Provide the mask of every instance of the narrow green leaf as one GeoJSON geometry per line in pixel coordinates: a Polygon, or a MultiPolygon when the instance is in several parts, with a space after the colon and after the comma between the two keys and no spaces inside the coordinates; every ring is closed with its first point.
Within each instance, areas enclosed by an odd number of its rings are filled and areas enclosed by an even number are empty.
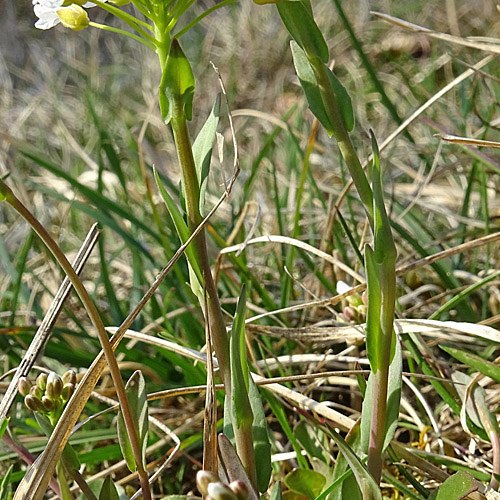
{"type": "MultiPolygon", "coordinates": [[[[333,134],[333,129],[326,110],[325,109],[319,86],[313,69],[305,53],[298,44],[292,41],[291,47],[294,64],[300,82],[302,86],[311,111],[324,127],[330,136],[333,134]]],[[[352,102],[346,90],[329,68],[326,68],[332,89],[337,99],[344,123],[347,129],[350,131],[354,128],[354,116],[352,102]]]]}
{"type": "Polygon", "coordinates": [[[181,48],[178,40],[173,39],[171,43],[169,54],[167,58],[161,80],[159,97],[161,110],[163,119],[167,124],[171,121],[173,113],[183,113],[188,120],[191,120],[192,114],[192,103],[194,94],[195,82],[194,76],[189,62],[181,48]]]}
{"type": "Polygon", "coordinates": [[[306,421],[302,420],[295,426],[294,431],[295,438],[296,438],[304,449],[310,456],[318,459],[327,464],[329,460],[328,454],[325,450],[325,446],[321,442],[318,433],[324,434],[319,430],[313,429],[306,421]]]}
{"type": "Polygon", "coordinates": [[[320,494],[326,482],[326,478],[316,471],[309,469],[294,469],[284,477],[284,484],[291,490],[305,496],[310,499],[313,500],[320,494]]]}
{"type": "Polygon", "coordinates": [[[470,353],[448,346],[439,345],[439,347],[446,352],[461,362],[500,383],[500,366],[484,359],[477,355],[470,353]]]}
{"type": "Polygon", "coordinates": [[[111,478],[111,476],[107,476],[103,483],[99,496],[99,500],[119,500],[119,495],[117,490],[111,478]]]}
{"type": "MultiPolygon", "coordinates": [[[[154,175],[160,194],[166,205],[180,239],[183,244],[188,240],[191,234],[177,205],[163,185],[157,170],[154,168],[154,175]]],[[[188,246],[185,252],[189,263],[195,274],[198,281],[198,286],[201,287],[202,279],[202,274],[195,256],[193,248],[188,246]]],[[[190,283],[193,289],[193,282],[190,283]]]]}
{"type": "Polygon", "coordinates": [[[9,500],[11,497],[12,491],[10,483],[10,480],[13,468],[12,464],[7,471],[7,472],[3,478],[0,483],[0,500],[9,500]]]}
{"type": "Polygon", "coordinates": [[[471,493],[478,490],[478,483],[470,474],[464,471],[459,471],[446,480],[439,489],[435,500],[461,500],[471,493]]]}
{"type": "Polygon", "coordinates": [[[193,155],[198,176],[198,180],[200,187],[200,214],[205,215],[204,205],[205,201],[205,193],[207,185],[214,142],[220,114],[220,104],[221,98],[219,93],[210,114],[195,140],[192,147],[193,155]]]}
{"type": "Polygon", "coordinates": [[[270,495],[269,500],[282,500],[282,491],[281,482],[279,481],[274,484],[270,495]]]}
{"type": "MultiPolygon", "coordinates": [[[[141,371],[137,370],[130,378],[125,387],[132,417],[139,440],[142,453],[143,466],[146,467],[146,455],[148,428],[148,414],[147,395],[145,381],[141,371]]],[[[124,457],[131,472],[135,472],[136,468],[136,464],[131,445],[121,410],[118,415],[117,428],[119,443],[124,457]]]]}
{"type": "Polygon", "coordinates": [[[379,149],[374,135],[371,131],[373,161],[372,165],[373,187],[374,232],[374,246],[375,260],[379,265],[383,262],[396,261],[396,249],[393,238],[389,219],[386,212],[384,201],[384,195],[382,185],[382,176],[381,171],[379,149]]]}
{"type": "Polygon", "coordinates": [[[278,11],[285,26],[294,40],[305,52],[308,58],[316,57],[323,63],[327,63],[329,58],[329,52],[326,42],[311,13],[301,1],[282,1],[277,4],[278,11]]]}
{"type": "Polygon", "coordinates": [[[366,342],[367,356],[369,360],[372,371],[376,373],[380,367],[383,345],[383,334],[380,321],[381,307],[381,287],[379,273],[379,267],[376,262],[374,253],[371,247],[367,244],[365,247],[365,267],[367,279],[367,292],[368,298],[367,305],[366,332],[366,342]]]}
{"type": "Polygon", "coordinates": [[[0,426],[0,440],[1,440],[4,433],[8,426],[10,419],[11,418],[7,418],[5,416],[0,426]]]}

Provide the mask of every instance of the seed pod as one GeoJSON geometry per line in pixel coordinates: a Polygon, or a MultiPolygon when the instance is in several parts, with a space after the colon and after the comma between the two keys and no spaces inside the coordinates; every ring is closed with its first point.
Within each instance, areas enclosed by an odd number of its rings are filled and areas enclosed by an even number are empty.
{"type": "Polygon", "coordinates": [[[43,391],[45,391],[47,383],[48,376],[44,373],[42,373],[37,377],[36,381],[36,385],[43,391]]]}
{"type": "Polygon", "coordinates": [[[54,401],[58,399],[61,394],[63,386],[62,380],[60,376],[54,372],[51,372],[49,375],[47,380],[46,393],[47,396],[54,401]]]}
{"type": "Polygon", "coordinates": [[[71,383],[68,383],[64,385],[64,386],[61,393],[61,397],[64,402],[66,402],[70,399],[73,394],[75,389],[75,385],[71,383]]]}
{"type": "Polygon", "coordinates": [[[214,473],[210,471],[202,470],[197,473],[196,477],[196,481],[199,492],[205,497],[208,495],[208,488],[209,484],[216,482],[220,482],[220,478],[214,473]]]}
{"type": "Polygon", "coordinates": [[[73,384],[75,385],[77,381],[77,377],[75,371],[73,370],[69,370],[64,373],[62,377],[63,385],[69,384],[73,384]]]}
{"type": "Polygon", "coordinates": [[[18,382],[18,389],[19,393],[23,396],[27,396],[29,393],[31,386],[26,377],[21,377],[18,382]]]}
{"type": "Polygon", "coordinates": [[[35,412],[36,411],[43,412],[44,410],[44,405],[42,404],[41,400],[30,394],[28,394],[25,398],[25,405],[31,410],[35,412]]]}
{"type": "Polygon", "coordinates": [[[213,482],[208,485],[207,491],[210,497],[211,497],[215,500],[238,500],[236,494],[227,486],[220,482],[213,482]]]}

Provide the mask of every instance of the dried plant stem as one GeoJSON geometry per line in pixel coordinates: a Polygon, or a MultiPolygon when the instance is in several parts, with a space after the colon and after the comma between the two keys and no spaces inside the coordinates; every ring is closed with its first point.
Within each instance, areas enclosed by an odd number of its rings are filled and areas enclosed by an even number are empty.
{"type": "Polygon", "coordinates": [[[75,290],[78,294],[98,334],[112,377],[119,400],[132,447],[145,500],[151,500],[147,471],[143,468],[142,454],[136,427],[134,422],[126,394],[124,385],[119,368],[102,321],[96,308],[77,274],[57,244],[46,230],[14,194],[4,182],[0,180],[0,192],[8,203],[30,224],[57,260],[70,280],[75,290]]]}

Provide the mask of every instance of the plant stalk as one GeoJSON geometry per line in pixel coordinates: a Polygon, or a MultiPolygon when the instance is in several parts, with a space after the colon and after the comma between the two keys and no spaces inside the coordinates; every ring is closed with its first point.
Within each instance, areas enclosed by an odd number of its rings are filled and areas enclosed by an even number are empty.
{"type": "Polygon", "coordinates": [[[0,193],[5,199],[32,227],[52,253],[70,280],[75,290],[79,296],[98,334],[115,387],[118,397],[137,466],[138,473],[143,491],[143,500],[151,500],[151,494],[147,472],[143,465],[141,448],[136,427],[134,423],[124,385],[119,368],[102,321],[94,304],[79,277],[57,244],[43,226],[14,194],[10,188],[0,179],[0,193]]]}

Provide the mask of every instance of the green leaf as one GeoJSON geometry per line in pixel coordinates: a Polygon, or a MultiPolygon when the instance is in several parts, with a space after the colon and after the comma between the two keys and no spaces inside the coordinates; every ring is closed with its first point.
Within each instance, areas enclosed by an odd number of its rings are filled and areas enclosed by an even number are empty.
{"type": "MultiPolygon", "coordinates": [[[[165,203],[174,224],[180,240],[184,244],[189,238],[191,234],[177,205],[163,185],[157,170],[154,168],[154,175],[161,196],[165,203]]],[[[191,279],[191,286],[194,293],[198,296],[197,291],[202,288],[201,283],[203,282],[202,278],[202,274],[195,256],[194,251],[190,244],[185,251],[190,267],[197,279],[197,283],[191,279]]],[[[194,278],[193,277],[190,271],[190,278],[194,278]]],[[[200,299],[204,299],[202,295],[200,299]]]]}
{"type": "Polygon", "coordinates": [[[459,471],[446,480],[439,489],[435,500],[460,500],[478,489],[478,483],[470,474],[464,471],[459,471]]]}
{"type": "Polygon", "coordinates": [[[500,366],[484,359],[477,355],[473,354],[448,346],[440,346],[440,348],[461,362],[500,383],[500,366]]]}
{"type": "Polygon", "coordinates": [[[396,260],[396,249],[393,238],[389,219],[386,212],[384,201],[384,195],[382,185],[382,176],[381,171],[379,149],[374,135],[371,131],[373,161],[372,165],[373,187],[374,230],[374,245],[375,261],[379,264],[396,260]]]}
{"type": "Polygon", "coordinates": [[[13,465],[11,465],[8,470],[3,479],[1,480],[0,485],[0,500],[9,500],[11,497],[12,492],[11,490],[10,479],[13,468],[13,465]]]}
{"type": "MultiPolygon", "coordinates": [[[[62,459],[66,467],[70,469],[77,470],[80,468],[80,462],[77,454],[71,445],[67,443],[64,448],[62,455],[62,459]]],[[[38,424],[45,435],[50,438],[54,428],[46,416],[38,412],[34,412],[34,416],[38,424]]]]}
{"type": "Polygon", "coordinates": [[[181,114],[185,115],[186,119],[191,120],[192,114],[192,104],[195,86],[195,79],[189,62],[181,48],[178,40],[173,39],[171,43],[169,54],[167,58],[161,79],[159,97],[161,111],[163,120],[168,124],[171,120],[174,114],[181,114]]]}
{"type": "Polygon", "coordinates": [[[367,292],[368,298],[367,305],[366,332],[366,343],[367,355],[372,372],[376,373],[380,367],[381,363],[383,344],[383,334],[380,321],[381,307],[382,300],[381,293],[381,286],[379,274],[379,267],[376,262],[373,250],[367,243],[365,246],[365,265],[367,281],[367,292]]]}
{"type": "Polygon", "coordinates": [[[325,463],[329,463],[329,457],[325,447],[322,443],[318,434],[321,433],[321,437],[323,437],[322,431],[314,429],[306,421],[302,420],[294,427],[294,435],[309,456],[314,457],[325,463]]]}
{"type": "Polygon", "coordinates": [[[284,477],[284,484],[291,490],[305,496],[310,499],[313,500],[321,493],[326,482],[326,478],[316,471],[309,469],[294,469],[284,477]]]}
{"type": "Polygon", "coordinates": [[[285,26],[294,40],[305,52],[308,58],[316,57],[323,63],[327,63],[329,58],[329,52],[326,42],[311,13],[301,1],[282,1],[277,3],[278,11],[285,26]]]}
{"type": "Polygon", "coordinates": [[[99,500],[119,500],[119,495],[117,490],[111,478],[111,476],[107,476],[103,483],[99,496],[99,500]]]}
{"type": "MultiPolygon", "coordinates": [[[[142,454],[143,465],[146,467],[146,455],[148,428],[148,414],[147,395],[145,381],[141,371],[137,370],[130,378],[125,387],[132,417],[139,441],[142,454]]],[[[117,428],[119,443],[124,457],[131,472],[135,472],[136,468],[136,463],[122,413],[120,409],[118,417],[117,428]]]]}
{"type": "MultiPolygon", "coordinates": [[[[333,134],[333,128],[328,116],[314,71],[305,53],[298,44],[292,41],[291,47],[294,64],[300,82],[302,86],[311,111],[324,127],[330,136],[333,134]]],[[[350,131],[354,128],[354,116],[352,102],[346,90],[329,68],[326,68],[330,83],[333,91],[337,99],[341,114],[346,127],[350,131]]]]}
{"type": "Polygon", "coordinates": [[[328,434],[336,443],[340,451],[352,470],[362,494],[363,500],[382,500],[382,496],[379,487],[371,475],[351,447],[342,437],[339,433],[332,429],[328,429],[328,434]]]}
{"type": "Polygon", "coordinates": [[[220,103],[221,97],[219,93],[210,114],[195,140],[192,147],[193,155],[196,167],[200,189],[200,214],[205,215],[204,205],[205,199],[205,193],[207,185],[213,147],[220,114],[220,103]]]}
{"type": "Polygon", "coordinates": [[[274,484],[270,495],[269,500],[282,500],[282,491],[281,482],[279,481],[274,484]]]}
{"type": "Polygon", "coordinates": [[[11,418],[4,417],[4,418],[0,426],[0,440],[1,440],[4,433],[8,426],[10,419],[11,418]]]}

